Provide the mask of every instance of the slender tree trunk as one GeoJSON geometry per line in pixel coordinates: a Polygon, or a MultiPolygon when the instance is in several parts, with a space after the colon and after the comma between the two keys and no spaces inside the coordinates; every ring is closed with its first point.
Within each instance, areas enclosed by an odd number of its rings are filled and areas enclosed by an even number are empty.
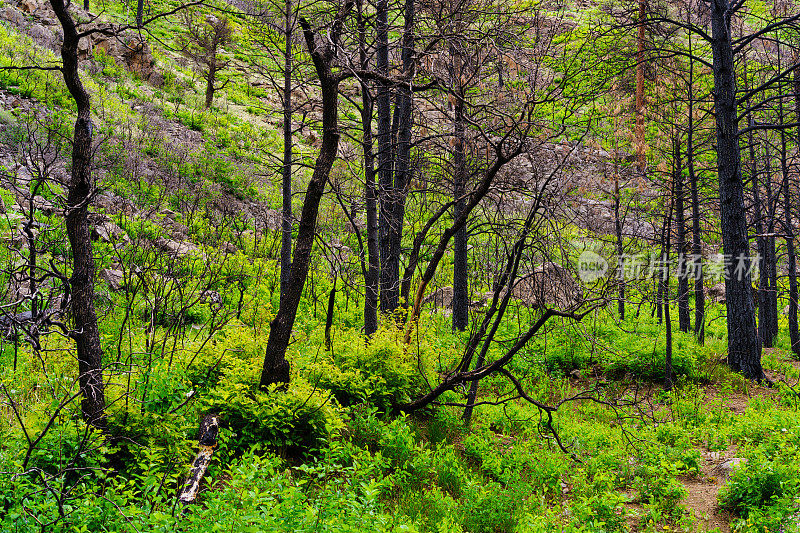
{"type": "Polygon", "coordinates": [[[677,240],[676,245],[678,266],[677,277],[679,331],[688,332],[691,328],[689,302],[689,292],[687,270],[685,218],[684,203],[684,192],[683,173],[679,139],[676,139],[674,145],[675,173],[674,171],[675,203],[676,214],[675,219],[677,227],[676,236],[677,240]]]}
{"type": "Polygon", "coordinates": [[[94,301],[94,279],[95,269],[88,217],[88,204],[91,199],[93,180],[91,175],[93,126],[91,119],[90,99],[80,79],[78,65],[78,51],[79,39],[76,27],[63,0],[50,0],[51,5],[62,27],[64,35],[61,51],[63,77],[77,108],[77,118],[74,128],[72,166],[68,183],[66,229],[73,256],[73,271],[70,280],[71,310],[74,323],[74,331],[70,336],[75,340],[79,374],[79,383],[83,397],[81,405],[83,418],[87,423],[101,428],[105,427],[105,401],[102,362],[103,355],[94,301]]]}
{"type": "Polygon", "coordinates": [[[141,28],[143,24],[143,14],[144,0],[137,0],[136,22],[137,28],[141,28]]]}
{"type": "Polygon", "coordinates": [[[337,154],[340,135],[338,128],[338,91],[339,79],[333,74],[323,51],[317,49],[314,33],[307,21],[301,18],[300,24],[320,82],[322,98],[322,126],[323,130],[322,143],[312,176],[305,194],[291,268],[290,281],[284,300],[271,324],[259,387],[264,388],[275,383],[288,383],[290,376],[290,366],[285,357],[303,288],[308,275],[312,249],[315,235],[319,205],[333,164],[337,154]]]}
{"type": "Polygon", "coordinates": [[[286,291],[290,284],[290,279],[292,244],[292,161],[293,157],[292,134],[292,92],[291,88],[292,74],[292,0],[286,0],[284,18],[284,37],[285,41],[284,62],[283,117],[283,143],[282,195],[281,248],[280,261],[281,265],[280,286],[280,300],[283,305],[286,295],[286,291]]]}
{"type": "Polygon", "coordinates": [[[216,69],[215,61],[209,65],[209,69],[207,75],[205,97],[205,108],[210,109],[212,105],[215,91],[216,69]]]}
{"type": "MultiPolygon", "coordinates": [[[[367,243],[368,263],[365,280],[364,328],[366,337],[370,337],[377,331],[378,323],[377,313],[378,309],[380,260],[379,249],[379,236],[377,206],[377,195],[375,179],[375,158],[373,152],[372,125],[373,113],[373,100],[369,85],[363,79],[361,83],[362,101],[362,147],[364,155],[365,189],[365,200],[367,243]]],[[[361,68],[367,70],[369,65],[366,48],[366,23],[363,14],[363,0],[358,0],[357,5],[358,14],[359,50],[361,68]]]]}
{"type": "Polygon", "coordinates": [[[749,249],[745,211],[736,100],[736,86],[732,40],[730,26],[730,0],[712,0],[711,6],[712,42],[717,150],[723,248],[725,254],[733,260],[725,283],[726,295],[728,341],[728,362],[731,368],[754,380],[764,380],[764,374],[761,364],[761,345],[757,330],[750,275],[749,249]]]}
{"type": "MultiPolygon", "coordinates": [[[[796,269],[796,260],[794,256],[793,229],[791,225],[790,177],[788,145],[786,130],[780,129],[780,162],[782,182],[781,186],[784,202],[784,234],[786,235],[789,277],[789,319],[790,341],[793,352],[796,348],[797,332],[797,287],[794,273],[796,269]],[[792,318],[794,318],[794,332],[792,325],[792,318]],[[794,309],[791,308],[794,299],[794,309]]],[[[774,221],[775,217],[773,212],[771,218],[771,251],[770,289],[772,293],[771,303],[774,307],[772,314],[772,329],[773,337],[777,337],[778,333],[777,278],[777,260],[775,252],[774,221]]],[[[785,120],[783,98],[778,98],[778,113],[782,124],[785,120]]],[[[782,47],[778,45],[778,69],[782,68],[782,47]]],[[[776,212],[781,190],[775,198],[774,206],[776,212]]],[[[783,87],[781,85],[781,96],[785,95],[783,87]]]]}
{"type": "MultiPolygon", "coordinates": [[[[784,214],[788,261],[789,295],[788,323],[789,327],[791,348],[795,356],[800,356],[800,333],[798,329],[798,295],[797,272],[795,252],[795,235],[792,217],[792,204],[791,185],[787,176],[784,186],[784,214]]],[[[796,122],[800,124],[800,67],[795,67],[793,75],[793,85],[795,102],[796,122]]],[[[797,130],[796,143],[800,145],[800,125],[797,130]]],[[[796,53],[795,59],[800,61],[800,53],[796,53]]]]}
{"type": "MultiPolygon", "coordinates": [[[[393,166],[391,131],[390,89],[387,83],[378,82],[376,100],[377,122],[377,162],[379,208],[380,283],[380,307],[382,312],[391,313],[397,308],[399,300],[399,288],[396,283],[399,278],[399,264],[393,254],[391,237],[394,223],[393,200],[394,195],[393,166]]],[[[378,73],[387,77],[389,70],[388,51],[388,0],[378,0],[376,7],[376,68],[378,73]]]]}
{"type": "MultiPolygon", "coordinates": [[[[390,228],[390,268],[392,276],[392,298],[399,301],[401,283],[400,276],[400,258],[402,251],[402,242],[406,197],[413,170],[411,164],[411,142],[413,121],[412,117],[413,105],[411,85],[414,75],[414,45],[415,0],[406,0],[405,6],[401,56],[402,60],[403,75],[408,80],[397,89],[396,115],[397,144],[396,163],[391,209],[393,222],[390,228]]],[[[403,302],[404,307],[408,307],[408,302],[403,302]]]]}
{"type": "MultiPolygon", "coordinates": [[[[767,163],[766,197],[767,224],[765,228],[768,235],[765,242],[765,267],[767,271],[766,302],[767,313],[766,322],[766,333],[769,342],[765,344],[762,337],[763,345],[769,347],[773,346],[778,333],[777,276],[777,262],[774,237],[776,217],[776,208],[779,195],[775,195],[772,190],[773,176],[769,153],[766,158],[767,163]]],[[[781,101],[778,105],[782,107],[781,101]]]]}
{"type": "Polygon", "coordinates": [[[750,134],[749,145],[751,173],[751,179],[753,190],[753,206],[759,268],[758,313],[758,319],[759,335],[763,346],[771,347],[771,341],[767,326],[768,320],[768,312],[767,293],[769,289],[769,281],[767,264],[766,241],[763,224],[763,208],[760,195],[760,190],[755,151],[753,143],[752,134],[750,134]]]}
{"type": "MultiPolygon", "coordinates": [[[[454,218],[459,218],[464,208],[464,197],[466,182],[464,105],[464,96],[460,81],[462,73],[462,62],[456,46],[452,46],[450,51],[453,58],[453,81],[455,85],[454,106],[454,145],[453,150],[454,218]]],[[[468,325],[468,308],[469,304],[468,291],[468,246],[467,223],[454,234],[454,255],[452,317],[452,324],[453,330],[464,331],[468,325]]]]}
{"type": "MultiPolygon", "coordinates": [[[[618,153],[615,149],[614,170],[614,202],[613,206],[614,210],[616,249],[618,260],[622,260],[624,251],[623,242],[623,223],[621,215],[621,190],[619,180],[619,163],[618,153]]],[[[625,291],[626,289],[624,275],[624,268],[618,281],[618,313],[621,321],[625,321],[625,291]]]]}
{"type": "MultiPolygon", "coordinates": [[[[661,293],[664,295],[663,303],[663,307],[665,330],[665,366],[664,389],[668,391],[672,389],[674,382],[674,375],[672,358],[673,354],[672,335],[672,326],[669,296],[670,291],[669,274],[668,266],[660,275],[660,281],[663,286],[661,293]]],[[[669,265],[670,235],[671,231],[670,224],[667,223],[666,241],[662,250],[662,256],[665,265],[669,265]]]]}
{"type": "Polygon", "coordinates": [[[327,307],[325,329],[324,333],[325,345],[327,351],[330,351],[332,347],[331,332],[333,321],[335,307],[336,291],[336,286],[337,278],[334,276],[332,288],[329,294],[327,307]]]}
{"type": "Polygon", "coordinates": [[[639,0],[639,5],[637,39],[636,88],[636,150],[640,171],[644,171],[646,161],[644,147],[645,142],[644,107],[644,71],[645,49],[645,19],[646,17],[644,0],[639,0]]]}
{"type": "Polygon", "coordinates": [[[753,179],[754,203],[759,269],[758,318],[759,336],[764,347],[772,347],[777,333],[777,301],[775,240],[772,234],[774,230],[774,210],[771,206],[774,202],[771,185],[772,179],[772,171],[769,163],[771,155],[767,152],[765,158],[766,167],[765,174],[765,187],[766,197],[763,202],[760,195],[760,187],[756,163],[752,137],[749,138],[753,172],[753,179]],[[763,225],[766,218],[767,226],[763,225]]]}
{"type": "MultiPolygon", "coordinates": [[[[669,297],[664,292],[664,286],[661,280],[661,275],[657,270],[654,275],[656,289],[655,300],[655,307],[657,324],[661,324],[663,320],[663,310],[664,300],[669,297]]],[[[661,250],[661,254],[658,259],[659,261],[663,260],[663,251],[666,245],[667,233],[667,229],[666,218],[662,228],[659,244],[661,250]]]]}
{"type": "MultiPolygon", "coordinates": [[[[690,57],[690,71],[688,89],[688,116],[687,151],[687,160],[692,208],[692,253],[694,281],[695,309],[695,333],[700,344],[704,345],[705,302],[702,255],[702,247],[700,217],[700,206],[698,186],[698,180],[695,170],[694,157],[694,62],[690,57]]],[[[690,55],[692,53],[691,34],[689,40],[690,55]]]]}

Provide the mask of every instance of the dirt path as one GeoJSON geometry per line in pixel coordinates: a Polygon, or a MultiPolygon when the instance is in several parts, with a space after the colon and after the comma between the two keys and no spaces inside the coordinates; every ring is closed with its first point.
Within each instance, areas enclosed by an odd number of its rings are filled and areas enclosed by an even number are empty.
{"type": "Polygon", "coordinates": [[[717,528],[724,533],[729,533],[731,529],[729,524],[733,517],[726,511],[717,508],[717,496],[720,489],[726,482],[726,477],[719,467],[723,463],[727,460],[735,457],[736,447],[729,447],[728,450],[719,452],[703,450],[702,455],[701,474],[695,478],[680,480],[688,493],[682,502],[696,520],[699,532],[711,531],[717,528]]]}
{"type": "MultiPolygon", "coordinates": [[[[687,478],[680,480],[688,493],[682,502],[696,520],[697,531],[704,532],[718,530],[723,533],[731,533],[730,523],[734,517],[731,513],[718,509],[717,498],[719,491],[726,482],[728,474],[719,467],[727,461],[736,457],[736,446],[730,446],[724,451],[711,451],[704,448],[700,449],[702,455],[701,474],[694,478],[687,478]]],[[[772,397],[776,391],[765,386],[753,384],[746,394],[739,392],[722,392],[714,385],[706,387],[705,391],[708,401],[722,401],[724,406],[736,415],[744,414],[751,399],[772,397]]],[[[766,376],[775,383],[784,380],[790,383],[797,383],[796,379],[787,379],[785,375],[779,371],[771,369],[765,369],[766,376]]],[[[781,363],[788,363],[796,368],[800,368],[800,362],[782,358],[781,363]]]]}

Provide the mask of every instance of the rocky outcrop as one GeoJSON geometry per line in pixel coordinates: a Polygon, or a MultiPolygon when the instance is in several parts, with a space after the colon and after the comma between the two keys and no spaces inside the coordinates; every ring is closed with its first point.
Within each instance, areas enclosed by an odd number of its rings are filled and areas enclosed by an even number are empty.
{"type": "Polygon", "coordinates": [[[155,61],[148,43],[138,34],[130,30],[122,31],[119,25],[108,23],[100,23],[95,25],[95,31],[90,38],[93,49],[102,51],[128,70],[157,86],[163,83],[163,77],[155,72],[155,61]]]}
{"type": "Polygon", "coordinates": [[[530,273],[521,277],[513,286],[512,295],[528,307],[553,307],[561,309],[568,309],[575,308],[583,302],[583,291],[569,270],[552,262],[548,262],[536,268],[530,273]]]}
{"type": "Polygon", "coordinates": [[[117,269],[104,269],[100,271],[100,278],[108,284],[112,291],[119,291],[123,289],[125,285],[125,280],[124,271],[117,269]]]}
{"type": "Polygon", "coordinates": [[[107,217],[102,216],[95,218],[94,225],[92,229],[92,239],[107,243],[126,242],[130,242],[130,239],[126,232],[107,217]]]}
{"type": "Polygon", "coordinates": [[[162,251],[172,255],[181,257],[189,255],[198,251],[197,246],[190,242],[180,241],[164,238],[160,238],[156,240],[156,244],[162,251]]]}
{"type": "Polygon", "coordinates": [[[732,458],[725,461],[719,465],[713,471],[722,478],[726,479],[730,477],[734,471],[746,464],[749,461],[745,458],[732,458]]]}
{"type": "MultiPolygon", "coordinates": [[[[118,64],[135,73],[143,79],[157,86],[163,83],[163,76],[155,70],[155,60],[147,41],[133,30],[124,30],[121,25],[97,21],[96,15],[73,6],[73,14],[77,20],[84,22],[80,30],[89,33],[89,37],[79,40],[79,58],[86,60],[93,59],[97,50],[101,50],[118,64]]],[[[48,2],[36,0],[19,0],[16,5],[7,5],[0,10],[0,18],[8,22],[22,32],[27,34],[39,46],[58,52],[63,40],[63,32],[48,2]]]]}
{"type": "Polygon", "coordinates": [[[725,286],[722,282],[709,286],[704,287],[704,290],[707,301],[708,300],[715,303],[725,303],[726,299],[725,292],[725,286]]]}
{"type": "Polygon", "coordinates": [[[453,295],[453,286],[444,286],[433,291],[433,292],[423,299],[423,305],[431,305],[436,308],[450,309],[452,305],[453,295]]]}
{"type": "MultiPolygon", "coordinates": [[[[519,277],[513,287],[512,292],[512,297],[524,305],[531,308],[550,307],[564,310],[577,308],[583,301],[583,291],[568,269],[549,261],[536,268],[530,273],[519,277]]],[[[437,309],[448,310],[452,308],[453,290],[452,286],[444,286],[435,290],[423,299],[423,304],[432,306],[437,309]]],[[[469,303],[471,307],[484,307],[492,300],[494,293],[490,291],[480,294],[478,299],[469,303]]],[[[506,291],[501,292],[501,299],[506,291]]]]}

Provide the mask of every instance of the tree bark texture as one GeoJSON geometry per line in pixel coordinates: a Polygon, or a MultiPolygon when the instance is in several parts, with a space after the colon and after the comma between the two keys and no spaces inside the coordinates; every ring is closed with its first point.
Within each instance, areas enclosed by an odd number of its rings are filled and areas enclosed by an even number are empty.
{"type": "Polygon", "coordinates": [[[71,174],[68,181],[66,229],[73,256],[73,271],[70,280],[71,306],[74,330],[71,336],[75,340],[79,371],[79,383],[83,396],[81,405],[83,418],[90,424],[101,428],[105,427],[105,399],[102,366],[103,355],[94,300],[94,279],[95,269],[88,217],[88,207],[93,190],[93,183],[91,174],[93,129],[89,96],[80,79],[78,66],[78,32],[63,0],[50,0],[51,5],[62,27],[64,34],[61,50],[62,62],[62,73],[67,87],[76,104],[77,116],[74,128],[71,174]]]}
{"type": "Polygon", "coordinates": [[[764,378],[761,362],[761,344],[757,331],[751,283],[749,253],[739,141],[733,49],[730,27],[730,4],[728,0],[711,0],[712,45],[714,80],[714,105],[716,117],[717,161],[720,196],[721,224],[724,252],[732,261],[725,284],[728,338],[728,363],[733,370],[741,372],[750,379],[760,380],[764,378]],[[741,269],[736,267],[741,261],[741,269]]]}

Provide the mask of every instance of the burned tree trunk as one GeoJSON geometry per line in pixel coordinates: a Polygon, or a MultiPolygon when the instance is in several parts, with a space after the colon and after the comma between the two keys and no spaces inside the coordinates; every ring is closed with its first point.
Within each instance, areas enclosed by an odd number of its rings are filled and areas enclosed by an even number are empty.
{"type": "Polygon", "coordinates": [[[727,265],[729,272],[725,284],[728,338],[728,362],[732,369],[740,372],[750,379],[759,380],[765,379],[761,363],[761,343],[758,337],[751,284],[749,250],[744,199],[744,188],[742,179],[733,48],[730,25],[731,7],[729,0],[712,0],[711,5],[712,47],[714,82],[714,103],[716,123],[717,157],[720,198],[722,239],[724,253],[733,260],[734,265],[727,265]]]}
{"type": "Polygon", "coordinates": [[[320,82],[323,110],[323,126],[322,144],[304,199],[290,274],[290,282],[275,318],[271,322],[260,383],[262,389],[272,384],[290,382],[290,366],[285,357],[303,288],[308,275],[319,207],[326,183],[337,154],[340,135],[338,128],[338,90],[340,79],[331,71],[330,58],[315,42],[315,33],[305,19],[301,18],[300,24],[320,82]]]}
{"type": "MultiPolygon", "coordinates": [[[[465,138],[464,109],[464,96],[460,81],[461,77],[461,61],[457,47],[452,45],[451,52],[453,59],[453,77],[455,86],[454,105],[454,135],[453,158],[453,184],[454,206],[453,211],[454,219],[458,218],[463,211],[465,203],[464,197],[466,186],[465,138]]],[[[452,322],[453,331],[463,331],[467,328],[469,319],[468,312],[469,306],[468,283],[468,227],[466,223],[455,233],[454,240],[452,322]]]]}
{"type": "Polygon", "coordinates": [[[677,226],[676,237],[676,246],[678,267],[676,275],[677,279],[677,292],[679,330],[687,333],[690,329],[689,291],[687,269],[685,217],[684,204],[684,183],[681,160],[680,143],[676,140],[674,150],[675,166],[674,170],[675,206],[676,213],[675,220],[677,226]]]}
{"type": "Polygon", "coordinates": [[[292,72],[292,5],[291,0],[286,0],[285,9],[284,31],[285,47],[284,53],[283,120],[283,142],[282,199],[281,242],[280,262],[281,266],[280,283],[280,297],[282,303],[290,283],[290,278],[292,243],[292,161],[293,157],[292,134],[292,92],[291,88],[292,72]]]}
{"type": "MultiPolygon", "coordinates": [[[[784,214],[788,261],[789,295],[788,321],[790,336],[791,349],[796,356],[800,356],[800,333],[798,329],[798,290],[794,235],[794,227],[792,217],[792,197],[788,175],[784,185],[784,214]]],[[[800,124],[800,65],[794,69],[793,80],[795,103],[796,121],[800,124]]],[[[797,138],[800,142],[800,127],[799,125],[797,138]]],[[[795,57],[800,60],[800,53],[795,57]]]]}
{"type": "Polygon", "coordinates": [[[182,504],[187,505],[195,502],[202,479],[210,463],[213,452],[217,445],[219,425],[218,415],[210,414],[205,416],[200,426],[198,441],[198,452],[192,464],[191,470],[178,499],[182,504]]]}
{"type": "MultiPolygon", "coordinates": [[[[389,84],[382,80],[378,82],[376,100],[377,122],[377,152],[378,196],[380,200],[379,223],[380,269],[380,308],[383,313],[391,313],[397,308],[399,301],[399,288],[397,284],[399,277],[399,258],[392,249],[392,233],[395,225],[393,205],[394,190],[393,169],[393,152],[391,138],[391,94],[389,84]]],[[[376,71],[383,76],[389,76],[388,46],[388,0],[379,0],[376,7],[376,71]]]]}
{"type": "MultiPolygon", "coordinates": [[[[694,152],[694,61],[690,57],[689,70],[687,151],[687,164],[692,208],[692,260],[693,264],[692,271],[694,278],[695,316],[695,334],[700,344],[704,344],[705,305],[700,218],[700,204],[698,186],[698,178],[695,171],[694,152]]],[[[689,49],[691,54],[692,48],[690,34],[689,39],[689,49]]]]}
{"type": "MultiPolygon", "coordinates": [[[[615,228],[616,246],[616,251],[618,260],[622,260],[624,252],[623,231],[623,222],[621,212],[621,191],[619,179],[619,162],[618,154],[615,152],[614,171],[615,169],[614,184],[614,195],[613,204],[615,228]]],[[[617,304],[619,317],[621,321],[625,321],[625,312],[626,284],[624,270],[619,277],[618,284],[618,302],[617,304]]]]}
{"type": "Polygon", "coordinates": [[[75,340],[79,371],[79,383],[83,396],[81,406],[84,420],[97,427],[105,427],[105,399],[102,366],[103,356],[94,301],[94,279],[95,267],[88,218],[88,206],[93,190],[93,183],[91,174],[93,130],[91,115],[90,99],[80,79],[78,67],[78,46],[80,38],[73,20],[63,0],[50,0],[51,5],[62,27],[64,35],[61,51],[62,61],[62,73],[67,87],[76,104],[77,116],[73,136],[72,166],[67,187],[67,204],[66,229],[73,256],[73,271],[70,279],[71,307],[74,329],[70,336],[75,340]]]}
{"type": "MultiPolygon", "coordinates": [[[[412,116],[413,106],[411,85],[414,74],[414,41],[415,7],[414,0],[406,0],[404,8],[404,25],[401,50],[402,68],[404,80],[398,87],[395,108],[395,122],[392,127],[393,137],[395,131],[397,140],[394,180],[390,197],[392,222],[389,228],[389,256],[387,262],[392,279],[391,299],[398,301],[395,307],[400,306],[400,257],[402,253],[402,241],[407,193],[413,170],[411,163],[412,128],[413,124],[412,116]]],[[[403,302],[403,306],[408,306],[408,302],[403,302]]]]}
{"type": "MultiPolygon", "coordinates": [[[[373,151],[373,144],[372,125],[374,104],[369,84],[362,79],[361,83],[362,105],[361,111],[362,129],[362,146],[364,158],[366,224],[368,264],[365,279],[364,330],[366,336],[370,337],[377,331],[378,323],[377,312],[378,308],[380,269],[380,258],[378,236],[377,193],[375,179],[375,157],[373,151]]],[[[361,68],[366,71],[369,67],[367,55],[366,32],[366,23],[363,11],[363,0],[358,0],[357,5],[359,49],[359,59],[361,68]]]]}

